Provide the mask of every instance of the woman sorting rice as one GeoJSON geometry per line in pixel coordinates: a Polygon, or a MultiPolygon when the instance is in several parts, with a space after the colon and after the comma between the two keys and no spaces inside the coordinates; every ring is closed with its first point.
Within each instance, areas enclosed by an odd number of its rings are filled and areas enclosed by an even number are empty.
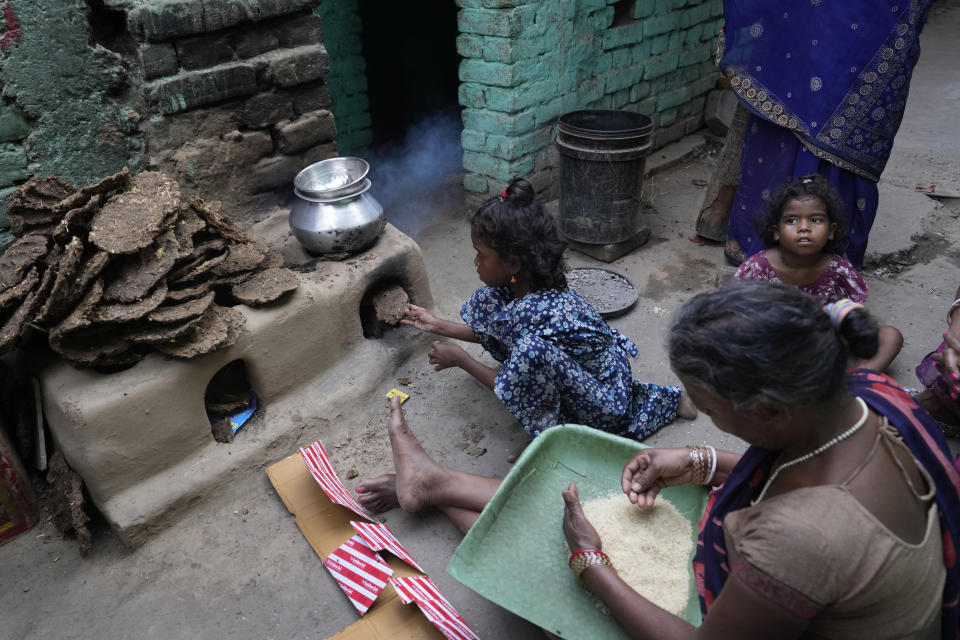
{"type": "Polygon", "coordinates": [[[566,504],[563,529],[572,553],[570,564],[587,588],[601,600],[633,638],[951,638],[958,638],[958,570],[955,551],[960,540],[960,481],[939,428],[901,387],[883,374],[865,370],[844,371],[850,358],[869,358],[877,349],[877,327],[860,307],[846,300],[824,310],[814,299],[785,285],[762,282],[740,282],[697,296],[683,307],[669,335],[670,364],[697,405],[721,429],[751,444],[743,456],[708,448],[648,449],[635,456],[624,469],[621,489],[640,507],[652,505],[661,488],[691,482],[716,485],[704,515],[694,565],[704,621],[698,629],[652,604],[622,582],[602,551],[602,541],[584,515],[573,483],[562,493],[566,504]]]}

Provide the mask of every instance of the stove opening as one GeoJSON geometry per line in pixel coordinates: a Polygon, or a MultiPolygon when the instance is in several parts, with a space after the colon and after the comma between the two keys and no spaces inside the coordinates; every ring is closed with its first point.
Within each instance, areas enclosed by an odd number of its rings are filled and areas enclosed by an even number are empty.
{"type": "Polygon", "coordinates": [[[386,330],[400,326],[400,321],[404,314],[406,306],[411,300],[401,283],[395,280],[377,282],[370,287],[362,298],[359,311],[364,338],[381,338],[386,330]]]}
{"type": "Polygon", "coordinates": [[[244,362],[238,359],[222,367],[208,383],[204,398],[205,409],[211,424],[211,432],[216,441],[222,443],[232,443],[237,432],[251,417],[258,407],[257,396],[251,387],[244,362]]]}

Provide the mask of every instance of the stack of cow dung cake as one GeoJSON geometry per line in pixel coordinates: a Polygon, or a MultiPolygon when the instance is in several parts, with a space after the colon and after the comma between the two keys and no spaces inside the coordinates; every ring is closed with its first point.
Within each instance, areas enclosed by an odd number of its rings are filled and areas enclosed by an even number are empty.
{"type": "Polygon", "coordinates": [[[12,231],[19,238],[0,257],[0,355],[14,346],[27,327],[46,332],[50,348],[75,365],[114,369],[134,364],[153,348],[174,357],[191,358],[235,343],[246,317],[231,304],[259,305],[274,301],[299,286],[298,275],[282,266],[282,258],[223,214],[219,202],[206,203],[194,196],[182,201],[178,184],[160,172],[143,172],[132,178],[126,170],[80,189],[56,177],[30,179],[11,196],[7,209],[12,231]]]}

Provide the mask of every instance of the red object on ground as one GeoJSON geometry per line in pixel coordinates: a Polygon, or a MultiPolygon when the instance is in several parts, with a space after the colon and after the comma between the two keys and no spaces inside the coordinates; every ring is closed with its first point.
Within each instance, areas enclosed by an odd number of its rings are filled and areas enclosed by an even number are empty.
{"type": "Polygon", "coordinates": [[[703,241],[700,240],[694,237],[688,237],[689,240],[694,243],[699,245],[700,246],[705,246],[703,241]]]}
{"type": "Polygon", "coordinates": [[[0,430],[0,545],[33,527],[39,519],[36,503],[23,469],[15,452],[0,430]]]}

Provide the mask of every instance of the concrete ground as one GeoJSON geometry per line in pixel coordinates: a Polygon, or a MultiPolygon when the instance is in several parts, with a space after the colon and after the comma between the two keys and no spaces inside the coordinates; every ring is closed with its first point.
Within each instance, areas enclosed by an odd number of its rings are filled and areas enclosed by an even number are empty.
{"type": "MultiPolygon", "coordinates": [[[[181,638],[323,638],[354,622],[356,615],[297,528],[260,468],[253,468],[221,493],[198,504],[177,524],[134,551],[125,548],[102,522],[94,521],[94,547],[87,558],[80,558],[74,540],[63,539],[48,521],[0,548],[0,637],[22,639],[181,638]]],[[[864,272],[871,291],[869,306],[878,318],[901,329],[906,344],[889,372],[906,386],[917,386],[912,368],[938,343],[944,315],[960,280],[960,199],[935,199],[914,190],[917,185],[940,184],[941,191],[960,190],[960,134],[948,110],[960,99],[960,79],[953,69],[960,54],[960,2],[938,3],[922,36],[923,48],[902,127],[881,188],[881,206],[864,272]]],[[[639,288],[641,299],[629,313],[610,322],[641,346],[633,371],[636,379],[674,383],[662,346],[671,313],[693,294],[710,288],[729,273],[720,246],[689,241],[714,160],[701,138],[695,136],[648,159],[658,170],[643,185],[658,213],[645,219],[652,229],[651,242],[609,266],[571,252],[569,266],[600,266],[625,274],[639,288]]],[[[384,374],[383,390],[398,386],[412,394],[405,407],[411,428],[421,438],[427,451],[443,464],[481,474],[501,476],[509,471],[506,454],[525,440],[522,431],[492,395],[461,370],[432,371],[423,352],[384,374]]],[[[289,400],[297,406],[268,407],[261,420],[294,415],[303,423],[302,445],[321,437],[351,489],[364,477],[393,469],[385,432],[386,407],[381,395],[358,399],[355,411],[323,416],[316,411],[325,390],[318,387],[289,400]]],[[[537,628],[486,601],[446,575],[445,566],[461,536],[438,512],[411,515],[394,511],[386,514],[386,522],[481,638],[542,638],[537,628]]],[[[425,197],[426,226],[411,231],[423,249],[439,316],[455,317],[462,301],[478,286],[460,190],[450,185],[425,197]]],[[[650,445],[710,444],[740,450],[745,444],[720,432],[703,416],[694,421],[676,423],[647,440],[650,445]]],[[[403,327],[384,339],[404,341],[414,330],[403,327]]]]}

